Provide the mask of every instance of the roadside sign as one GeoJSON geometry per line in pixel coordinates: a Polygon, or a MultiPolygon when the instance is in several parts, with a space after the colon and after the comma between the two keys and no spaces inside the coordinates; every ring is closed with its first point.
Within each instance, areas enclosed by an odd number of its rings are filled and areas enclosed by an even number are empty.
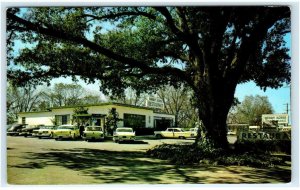
{"type": "Polygon", "coordinates": [[[276,140],[291,140],[291,136],[289,132],[268,132],[270,133],[262,132],[249,132],[245,131],[247,132],[241,132],[239,133],[237,138],[239,141],[242,140],[276,140]]]}

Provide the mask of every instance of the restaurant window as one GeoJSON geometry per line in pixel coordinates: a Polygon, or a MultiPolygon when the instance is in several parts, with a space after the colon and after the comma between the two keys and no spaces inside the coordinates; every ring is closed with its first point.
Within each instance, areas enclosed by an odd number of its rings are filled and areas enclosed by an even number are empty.
{"type": "Polygon", "coordinates": [[[146,117],[145,115],[129,114],[124,114],[124,127],[130,127],[134,129],[139,128],[144,128],[146,124],[146,117]]]}
{"type": "Polygon", "coordinates": [[[70,115],[68,114],[66,115],[56,115],[55,117],[56,125],[60,125],[69,124],[70,122],[70,115]]]}
{"type": "Polygon", "coordinates": [[[22,124],[26,124],[26,117],[22,117],[22,124]]]}

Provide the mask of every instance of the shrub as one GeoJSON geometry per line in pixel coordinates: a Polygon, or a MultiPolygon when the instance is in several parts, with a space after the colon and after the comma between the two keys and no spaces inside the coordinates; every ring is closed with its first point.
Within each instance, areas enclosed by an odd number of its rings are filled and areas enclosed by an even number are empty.
{"type": "Polygon", "coordinates": [[[264,140],[259,140],[255,141],[239,141],[234,144],[236,152],[242,153],[245,152],[267,153],[275,152],[279,152],[287,154],[291,154],[291,141],[289,140],[272,140],[268,141],[264,140]]]}
{"type": "Polygon", "coordinates": [[[256,151],[253,147],[251,143],[241,143],[237,145],[239,149],[235,150],[211,149],[209,150],[204,147],[192,145],[177,145],[165,144],[156,146],[153,148],[148,150],[147,153],[150,156],[161,159],[168,160],[172,163],[180,165],[202,164],[225,165],[251,166],[256,167],[266,167],[278,165],[283,163],[285,161],[283,159],[272,155],[267,152],[260,151],[256,151]],[[249,148],[249,151],[245,151],[245,147],[249,148]]]}

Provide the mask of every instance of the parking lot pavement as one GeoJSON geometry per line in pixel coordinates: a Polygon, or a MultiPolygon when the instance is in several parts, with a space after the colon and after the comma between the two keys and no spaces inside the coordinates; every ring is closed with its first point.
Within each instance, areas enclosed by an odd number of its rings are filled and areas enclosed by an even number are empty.
{"type": "Polygon", "coordinates": [[[187,140],[171,139],[139,139],[136,143],[118,144],[111,141],[98,142],[72,141],[65,140],[61,141],[56,141],[52,139],[44,139],[17,137],[13,137],[7,136],[7,176],[9,184],[29,184],[33,185],[44,184],[107,184],[105,183],[124,184],[134,183],[143,184],[175,184],[222,183],[283,183],[288,182],[290,175],[290,168],[274,168],[260,169],[247,167],[237,166],[220,167],[216,166],[176,166],[167,161],[158,159],[150,158],[145,155],[145,151],[159,144],[166,143],[193,143],[192,139],[187,140]]]}
{"type": "Polygon", "coordinates": [[[146,140],[142,137],[137,137],[137,140],[134,142],[123,142],[119,144],[114,142],[111,140],[106,140],[102,141],[88,142],[81,140],[62,140],[56,141],[52,139],[41,139],[30,137],[31,138],[17,137],[12,137],[8,136],[7,146],[9,147],[13,146],[17,146],[25,150],[29,147],[34,147],[36,151],[41,151],[45,149],[53,148],[62,149],[83,148],[87,148],[103,150],[116,151],[145,151],[157,145],[165,143],[171,144],[180,143],[192,143],[195,141],[191,139],[146,139],[146,140]]]}

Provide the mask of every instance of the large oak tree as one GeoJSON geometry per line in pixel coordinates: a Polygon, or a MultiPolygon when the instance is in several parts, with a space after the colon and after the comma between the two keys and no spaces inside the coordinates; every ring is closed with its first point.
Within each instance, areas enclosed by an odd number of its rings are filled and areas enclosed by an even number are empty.
{"type": "Polygon", "coordinates": [[[199,117],[203,123],[203,139],[199,142],[209,146],[226,148],[228,143],[226,136],[226,118],[233,101],[236,85],[251,80],[264,89],[268,87],[277,88],[290,81],[290,67],[288,49],[285,45],[284,35],[290,31],[290,8],[281,6],[241,7],[227,7],[89,7],[63,8],[59,7],[45,8],[28,8],[20,10],[16,8],[7,9],[8,73],[8,79],[18,84],[29,82],[33,83],[48,82],[54,77],[67,76],[79,76],[88,82],[92,82],[96,79],[101,80],[101,88],[105,93],[120,94],[129,86],[141,92],[146,91],[155,91],[161,85],[171,85],[177,87],[183,84],[191,88],[194,94],[194,102],[199,111],[199,117]],[[31,43],[16,56],[13,46],[16,39],[20,39],[25,43],[31,43]]]}

